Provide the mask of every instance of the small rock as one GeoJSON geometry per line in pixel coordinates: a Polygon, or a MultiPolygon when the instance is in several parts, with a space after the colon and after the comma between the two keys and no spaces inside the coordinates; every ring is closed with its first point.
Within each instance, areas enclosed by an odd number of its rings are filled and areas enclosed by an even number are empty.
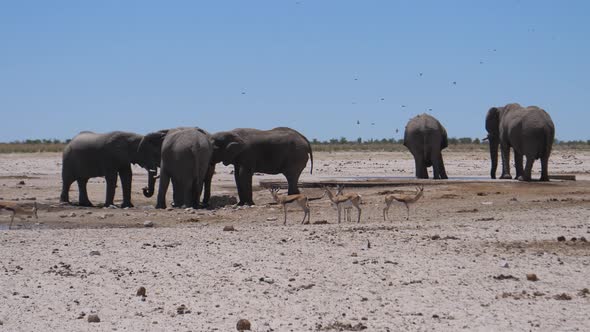
{"type": "Polygon", "coordinates": [[[73,212],[68,215],[68,216],[74,218],[72,217],[76,217],[76,213],[74,212],[73,212]]]}
{"type": "Polygon", "coordinates": [[[266,277],[261,277],[259,280],[259,281],[264,282],[270,284],[274,284],[274,280],[272,278],[266,277]]]}
{"type": "Polygon", "coordinates": [[[439,240],[441,237],[439,235],[435,235],[431,237],[431,240],[439,240]]]}
{"type": "Polygon", "coordinates": [[[177,314],[182,315],[190,313],[190,312],[184,304],[183,304],[178,307],[177,306],[176,312],[177,314]]]}
{"type": "Polygon", "coordinates": [[[266,218],[266,221],[276,221],[279,219],[276,217],[270,217],[266,218]]]}
{"type": "Polygon", "coordinates": [[[505,268],[509,268],[509,263],[506,261],[501,261],[500,263],[500,267],[505,268]]]}
{"type": "Polygon", "coordinates": [[[83,319],[86,315],[86,313],[85,312],[81,312],[77,318],[78,319],[83,319]]]}
{"type": "Polygon", "coordinates": [[[328,224],[328,221],[326,220],[319,220],[315,221],[311,224],[317,225],[321,225],[328,224]]]}
{"type": "Polygon", "coordinates": [[[560,294],[556,295],[553,298],[556,300],[572,300],[572,297],[569,295],[565,293],[560,294]]]}
{"type": "Polygon", "coordinates": [[[147,228],[154,227],[154,225],[153,221],[147,220],[148,221],[144,221],[143,226],[147,228]]]}
{"type": "Polygon", "coordinates": [[[139,288],[136,293],[136,296],[146,297],[146,288],[142,286],[140,287],[139,288]]]}
{"type": "Polygon", "coordinates": [[[92,251],[88,254],[91,256],[99,256],[101,255],[99,251],[92,251]]]}
{"type": "Polygon", "coordinates": [[[230,225],[226,226],[223,229],[223,231],[235,231],[235,230],[234,226],[230,225]]]}
{"type": "Polygon", "coordinates": [[[586,297],[589,295],[590,295],[590,290],[587,288],[583,288],[585,289],[580,290],[578,294],[579,296],[586,297]]]}
{"type": "Polygon", "coordinates": [[[100,321],[100,319],[98,315],[96,314],[90,314],[89,316],[88,314],[88,319],[87,319],[89,323],[99,323],[100,321]]]}
{"type": "Polygon", "coordinates": [[[23,180],[22,180],[18,182],[18,185],[25,185],[25,181],[23,180]]]}
{"type": "Polygon", "coordinates": [[[532,273],[530,273],[526,275],[526,277],[528,281],[532,281],[535,282],[539,280],[536,274],[532,273]]]}
{"type": "Polygon", "coordinates": [[[238,320],[236,327],[237,330],[241,332],[244,331],[250,331],[251,329],[251,323],[246,319],[242,319],[238,320]]]}
{"type": "Polygon", "coordinates": [[[561,242],[566,241],[566,240],[565,236],[559,236],[557,239],[557,241],[561,242]]]}
{"type": "Polygon", "coordinates": [[[586,238],[585,237],[581,237],[578,239],[582,242],[588,242],[586,238]]]}
{"type": "Polygon", "coordinates": [[[2,320],[0,320],[0,326],[4,326],[2,325],[4,324],[2,320]]]}

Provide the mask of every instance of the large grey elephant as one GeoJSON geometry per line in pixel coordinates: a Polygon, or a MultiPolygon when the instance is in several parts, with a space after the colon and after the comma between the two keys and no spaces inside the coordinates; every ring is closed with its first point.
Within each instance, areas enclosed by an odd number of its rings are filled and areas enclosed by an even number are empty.
{"type": "MultiPolygon", "coordinates": [[[[60,198],[60,202],[69,202],[69,190],[72,183],[77,181],[79,189],[79,206],[92,206],[87,194],[87,183],[90,178],[97,177],[105,177],[106,183],[106,196],[104,205],[110,207],[113,203],[118,175],[121,179],[123,195],[123,201],[121,207],[132,207],[131,196],[132,175],[131,164],[142,164],[142,160],[136,151],[143,136],[134,133],[117,131],[101,134],[85,131],[77,135],[68,143],[63,152],[62,175],[62,190],[60,198]]],[[[154,181],[155,173],[148,171],[148,178],[150,182],[154,181]]]]}
{"type": "Polygon", "coordinates": [[[446,179],[448,178],[446,173],[442,155],[442,150],[448,146],[448,141],[446,129],[442,125],[437,119],[427,114],[421,114],[409,120],[405,128],[404,139],[404,144],[412,154],[415,160],[416,178],[429,179],[427,168],[433,166],[433,179],[446,179]]]}
{"type": "MultiPolygon", "coordinates": [[[[165,197],[171,180],[173,187],[173,206],[178,207],[189,207],[198,208],[202,190],[205,182],[206,192],[205,196],[209,195],[212,173],[210,169],[211,159],[213,151],[209,133],[199,128],[177,128],[147,134],[139,144],[138,152],[146,162],[146,168],[153,169],[160,166],[160,180],[156,208],[166,208],[165,197]]],[[[154,190],[153,183],[143,190],[146,197],[152,197],[154,190]]],[[[209,196],[203,202],[207,204],[209,196]]]]}
{"type": "Polygon", "coordinates": [[[243,128],[213,134],[213,163],[223,162],[226,166],[230,164],[234,164],[234,175],[237,187],[239,199],[238,205],[253,205],[252,192],[252,177],[255,172],[270,174],[283,174],[288,182],[288,194],[294,194],[299,193],[298,186],[298,181],[301,173],[306,166],[308,159],[311,158],[311,166],[313,170],[313,158],[311,146],[306,137],[291,128],[280,127],[269,130],[262,130],[243,128]]]}
{"type": "Polygon", "coordinates": [[[548,113],[536,106],[523,107],[515,102],[502,107],[491,107],[486,116],[486,128],[488,136],[491,160],[491,178],[495,180],[498,160],[498,145],[501,149],[502,165],[502,179],[511,179],[509,163],[510,159],[510,148],[514,149],[514,154],[517,180],[530,181],[533,164],[536,159],[541,159],[541,181],[549,181],[548,170],[548,160],[550,156],[555,133],[555,128],[552,120],[548,113]],[[523,170],[523,155],[527,157],[526,164],[523,170]]]}

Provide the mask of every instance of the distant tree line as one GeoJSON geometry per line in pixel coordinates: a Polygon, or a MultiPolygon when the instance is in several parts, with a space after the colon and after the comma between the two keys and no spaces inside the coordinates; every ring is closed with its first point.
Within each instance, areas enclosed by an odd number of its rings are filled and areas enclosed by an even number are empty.
{"type": "MultiPolygon", "coordinates": [[[[331,145],[354,144],[362,144],[366,145],[377,144],[403,144],[403,139],[399,139],[397,140],[393,138],[373,139],[364,140],[360,137],[355,140],[351,141],[344,137],[338,138],[340,139],[334,138],[323,141],[321,141],[315,138],[309,143],[316,145],[331,145]]],[[[464,137],[457,138],[452,137],[448,139],[449,145],[468,145],[489,144],[477,138],[464,137]]],[[[590,145],[590,140],[576,140],[568,141],[555,139],[554,145],[590,145]]]]}

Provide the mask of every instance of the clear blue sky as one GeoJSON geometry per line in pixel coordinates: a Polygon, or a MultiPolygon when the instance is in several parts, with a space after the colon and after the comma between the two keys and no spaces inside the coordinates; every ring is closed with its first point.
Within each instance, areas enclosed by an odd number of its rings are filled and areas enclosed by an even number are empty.
{"type": "Polygon", "coordinates": [[[292,0],[178,1],[22,1],[0,1],[0,142],[33,138],[70,138],[83,129],[97,131],[126,130],[141,133],[178,126],[200,126],[212,132],[240,127],[270,128],[285,125],[299,130],[309,138],[401,138],[407,120],[418,113],[430,112],[444,124],[452,137],[484,137],[484,118],[489,107],[513,102],[544,107],[556,123],[556,137],[563,140],[590,139],[590,91],[590,1],[525,0],[499,1],[292,0]]]}

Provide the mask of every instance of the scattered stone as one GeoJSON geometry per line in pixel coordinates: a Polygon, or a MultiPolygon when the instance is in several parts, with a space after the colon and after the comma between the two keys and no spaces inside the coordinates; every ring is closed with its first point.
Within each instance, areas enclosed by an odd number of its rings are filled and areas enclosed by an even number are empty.
{"type": "Polygon", "coordinates": [[[4,326],[2,325],[4,324],[2,320],[0,320],[0,326],[4,326]]]}
{"type": "Polygon", "coordinates": [[[236,231],[236,230],[233,225],[227,225],[229,226],[225,226],[223,229],[223,231],[236,231]]]}
{"type": "Polygon", "coordinates": [[[236,327],[237,330],[241,332],[244,331],[250,331],[251,329],[251,323],[246,319],[242,319],[238,320],[236,327]]]}
{"type": "Polygon", "coordinates": [[[577,238],[576,237],[572,237],[571,240],[572,242],[576,242],[577,240],[577,238]]]}
{"type": "Polygon", "coordinates": [[[505,268],[509,268],[509,263],[506,261],[501,261],[500,263],[500,267],[505,268]]]}
{"type": "Polygon", "coordinates": [[[154,225],[153,221],[147,220],[148,221],[144,221],[143,226],[147,228],[154,227],[154,225]]]}
{"type": "Polygon", "coordinates": [[[556,295],[553,298],[556,300],[572,300],[572,297],[569,295],[565,293],[560,294],[556,295]]]}
{"type": "Polygon", "coordinates": [[[439,240],[441,237],[439,235],[435,235],[431,237],[431,240],[439,240]]]}
{"type": "Polygon", "coordinates": [[[566,241],[566,240],[565,236],[559,236],[557,239],[557,241],[561,242],[566,241]]]}
{"type": "Polygon", "coordinates": [[[25,185],[25,181],[23,180],[22,180],[18,182],[18,185],[25,185]]]}
{"type": "Polygon", "coordinates": [[[590,290],[587,288],[583,288],[585,289],[580,290],[578,294],[579,296],[586,297],[589,295],[590,295],[590,290]]]}
{"type": "Polygon", "coordinates": [[[183,304],[182,304],[176,309],[176,313],[180,315],[189,314],[191,311],[183,304]]]}
{"type": "Polygon", "coordinates": [[[222,208],[226,206],[231,206],[237,204],[238,202],[236,197],[228,195],[223,195],[219,196],[211,196],[209,202],[209,208],[214,209],[222,208]]]}
{"type": "Polygon", "coordinates": [[[435,314],[431,317],[435,319],[439,319],[440,318],[439,315],[435,314]]]}
{"type": "Polygon", "coordinates": [[[142,286],[140,287],[139,287],[136,293],[136,296],[146,297],[146,288],[142,286]]]}
{"type": "Polygon", "coordinates": [[[81,312],[77,318],[78,319],[83,319],[86,315],[86,313],[85,312],[81,312]]]}
{"type": "Polygon", "coordinates": [[[582,242],[588,242],[586,238],[585,237],[581,237],[578,239],[582,242]]]}
{"type": "Polygon", "coordinates": [[[96,314],[90,314],[89,316],[88,314],[88,319],[87,319],[89,323],[99,323],[101,321],[98,315],[96,314]]]}
{"type": "Polygon", "coordinates": [[[511,275],[505,275],[501,274],[497,276],[492,277],[495,279],[498,280],[513,280],[518,281],[519,279],[511,275]]]}
{"type": "Polygon", "coordinates": [[[99,256],[101,255],[99,251],[92,251],[88,254],[91,256],[99,256]]]}
{"type": "Polygon", "coordinates": [[[539,280],[536,274],[532,273],[530,273],[526,275],[526,277],[528,281],[532,281],[535,282],[539,280]]]}
{"type": "Polygon", "coordinates": [[[270,217],[266,218],[266,221],[276,221],[279,219],[276,217],[270,217]]]}
{"type": "Polygon", "coordinates": [[[328,221],[326,220],[319,220],[315,221],[311,224],[317,225],[321,225],[328,224],[328,221]]]}
{"type": "Polygon", "coordinates": [[[371,247],[370,241],[368,239],[367,241],[367,248],[370,249],[371,247]]]}
{"type": "Polygon", "coordinates": [[[99,216],[98,215],[98,219],[99,219],[103,220],[114,216],[115,215],[110,213],[107,213],[103,214],[99,216]]]}
{"type": "Polygon", "coordinates": [[[512,201],[515,202],[519,200],[515,197],[512,198],[508,201],[512,201]]]}
{"type": "Polygon", "coordinates": [[[270,284],[274,284],[274,280],[272,278],[266,277],[261,277],[259,280],[259,281],[264,282],[270,284]]]}

